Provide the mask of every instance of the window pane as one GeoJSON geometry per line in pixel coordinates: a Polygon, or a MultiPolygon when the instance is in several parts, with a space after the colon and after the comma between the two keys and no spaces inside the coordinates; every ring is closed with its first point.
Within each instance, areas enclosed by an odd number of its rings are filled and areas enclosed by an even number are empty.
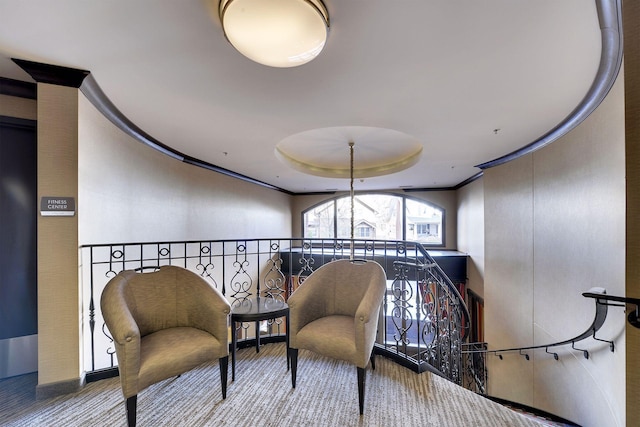
{"type": "MultiPolygon", "coordinates": [[[[443,232],[442,228],[443,214],[442,210],[427,203],[394,195],[374,194],[356,194],[354,198],[354,237],[359,238],[383,240],[402,240],[417,241],[427,245],[443,245],[443,232]],[[406,211],[403,216],[403,200],[406,200],[406,211]]],[[[333,231],[337,229],[337,238],[351,238],[351,201],[349,196],[345,196],[315,207],[303,213],[304,219],[304,237],[317,238],[334,238],[333,231]],[[334,219],[334,211],[337,215],[334,219]]]]}
{"type": "Polygon", "coordinates": [[[315,207],[305,212],[303,216],[304,226],[303,236],[309,238],[334,238],[334,201],[331,201],[315,207]]]}
{"type": "MultiPolygon", "coordinates": [[[[401,213],[402,201],[401,197],[396,196],[368,194],[354,196],[354,231],[355,237],[374,239],[391,240],[398,240],[402,239],[402,217],[401,213]]],[[[337,200],[338,212],[338,238],[350,238],[351,216],[351,209],[350,198],[348,196],[337,200]]]]}
{"type": "Polygon", "coordinates": [[[407,229],[406,239],[408,240],[421,242],[427,244],[442,244],[442,210],[436,208],[428,204],[407,198],[406,203],[406,231],[407,229]]]}
{"type": "Polygon", "coordinates": [[[351,238],[350,228],[351,224],[350,220],[351,216],[350,197],[344,197],[336,200],[337,220],[337,238],[351,238]]]}

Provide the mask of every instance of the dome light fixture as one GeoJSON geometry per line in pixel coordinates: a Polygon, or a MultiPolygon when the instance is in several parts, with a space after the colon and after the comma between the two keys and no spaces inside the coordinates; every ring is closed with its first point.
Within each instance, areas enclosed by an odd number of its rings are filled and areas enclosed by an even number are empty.
{"type": "Polygon", "coordinates": [[[312,60],[320,54],[326,42],[329,26],[329,15],[322,0],[220,0],[218,12],[226,38],[241,54],[254,61],[267,66],[284,68],[302,65],[312,60]]]}

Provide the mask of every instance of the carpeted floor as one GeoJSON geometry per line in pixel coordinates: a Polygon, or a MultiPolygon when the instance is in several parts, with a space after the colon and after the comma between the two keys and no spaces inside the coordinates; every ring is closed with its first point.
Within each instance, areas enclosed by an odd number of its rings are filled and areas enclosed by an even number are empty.
{"type": "MultiPolygon", "coordinates": [[[[236,382],[229,382],[227,399],[222,401],[217,363],[203,366],[179,377],[164,381],[141,392],[138,398],[138,426],[231,426],[236,427],[341,426],[435,426],[537,427],[551,425],[527,417],[428,373],[418,374],[382,357],[376,357],[376,370],[367,369],[365,415],[359,416],[355,366],[320,357],[305,351],[300,352],[296,390],[291,388],[290,373],[286,371],[285,346],[279,343],[263,345],[258,355],[253,348],[239,349],[236,370],[236,382]]],[[[76,393],[40,401],[35,400],[36,374],[0,380],[0,426],[126,426],[125,409],[118,378],[91,383],[76,393]]]]}

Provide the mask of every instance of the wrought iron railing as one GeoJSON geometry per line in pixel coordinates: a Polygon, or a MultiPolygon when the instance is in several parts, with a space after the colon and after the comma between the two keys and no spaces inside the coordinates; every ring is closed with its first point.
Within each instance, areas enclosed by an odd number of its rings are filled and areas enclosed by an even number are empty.
{"type": "MultiPolygon", "coordinates": [[[[418,372],[429,370],[460,384],[465,383],[466,369],[462,359],[462,349],[469,332],[469,316],[464,300],[452,282],[420,243],[405,241],[387,241],[348,239],[258,239],[155,242],[85,245],[80,248],[82,281],[84,290],[83,303],[87,313],[84,329],[84,354],[88,381],[117,374],[113,343],[99,308],[100,295],[107,282],[120,271],[129,269],[146,270],[165,265],[177,265],[198,273],[224,294],[233,306],[246,297],[257,294],[285,300],[306,277],[323,264],[338,259],[353,257],[379,262],[387,273],[388,287],[379,319],[380,324],[375,350],[418,372]]],[[[241,324],[233,333],[237,334],[239,344],[252,345],[258,333],[263,342],[285,339],[282,319],[261,323],[258,331],[251,324],[241,324]]]]}
{"type": "Polygon", "coordinates": [[[487,386],[488,376],[486,362],[486,357],[488,345],[484,342],[474,342],[472,343],[464,343],[462,347],[462,361],[464,374],[463,377],[463,387],[479,394],[487,395],[487,386]]]}

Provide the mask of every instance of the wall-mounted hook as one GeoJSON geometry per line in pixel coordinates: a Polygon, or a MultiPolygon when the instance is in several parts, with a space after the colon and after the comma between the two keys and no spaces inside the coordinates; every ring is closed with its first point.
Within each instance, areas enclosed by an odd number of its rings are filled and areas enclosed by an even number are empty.
{"type": "Polygon", "coordinates": [[[585,359],[589,359],[589,352],[586,350],[579,349],[575,347],[575,342],[572,341],[572,349],[579,351],[582,351],[585,358],[585,359]]]}
{"type": "Polygon", "coordinates": [[[559,358],[558,354],[554,352],[550,352],[548,351],[548,347],[545,347],[545,352],[549,354],[552,354],[553,355],[555,360],[559,360],[559,358]]]}
{"type": "Polygon", "coordinates": [[[612,352],[614,352],[615,347],[613,341],[610,341],[598,338],[595,336],[596,332],[594,331],[593,335],[593,339],[598,341],[605,342],[609,344],[610,350],[612,352]]]}
{"type": "Polygon", "coordinates": [[[528,354],[522,352],[522,350],[519,351],[520,355],[524,356],[526,360],[530,360],[530,358],[528,354]]]}

